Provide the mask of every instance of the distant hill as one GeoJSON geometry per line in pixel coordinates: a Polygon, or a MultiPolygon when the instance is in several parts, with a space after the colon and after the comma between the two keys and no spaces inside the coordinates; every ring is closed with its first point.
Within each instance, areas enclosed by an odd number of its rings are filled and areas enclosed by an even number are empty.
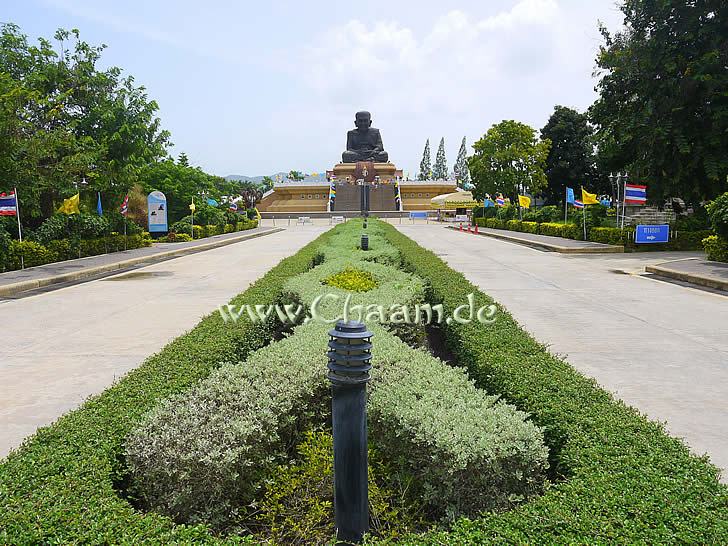
{"type": "MultiPolygon", "coordinates": [[[[225,180],[257,183],[261,183],[265,175],[255,176],[252,177],[244,175],[233,174],[225,176],[225,180]]],[[[316,177],[306,174],[304,180],[317,181],[324,181],[326,178],[326,174],[324,170],[323,172],[318,172],[316,177]]],[[[287,180],[287,172],[280,172],[269,175],[275,182],[279,176],[282,181],[287,180]]]]}

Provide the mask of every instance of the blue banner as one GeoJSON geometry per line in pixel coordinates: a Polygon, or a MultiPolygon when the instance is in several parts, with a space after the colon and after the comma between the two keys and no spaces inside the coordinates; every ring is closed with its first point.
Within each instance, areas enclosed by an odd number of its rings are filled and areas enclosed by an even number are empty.
{"type": "Polygon", "coordinates": [[[576,203],[575,202],[574,190],[571,188],[566,187],[566,202],[572,204],[576,203]]]}

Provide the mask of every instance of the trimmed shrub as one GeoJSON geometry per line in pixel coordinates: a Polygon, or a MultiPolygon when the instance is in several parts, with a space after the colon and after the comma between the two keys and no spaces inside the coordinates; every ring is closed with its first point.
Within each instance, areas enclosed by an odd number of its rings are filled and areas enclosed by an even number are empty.
{"type": "Polygon", "coordinates": [[[184,523],[205,523],[221,531],[240,523],[246,508],[261,490],[264,480],[275,466],[284,462],[292,442],[324,412],[330,389],[326,377],[325,330],[319,328],[297,329],[295,336],[267,346],[250,355],[244,364],[223,366],[187,392],[159,403],[126,439],[126,456],[134,491],[148,508],[184,523]],[[320,343],[324,332],[324,346],[320,343]]]}
{"type": "Polygon", "coordinates": [[[718,236],[713,235],[705,238],[702,241],[703,246],[709,260],[723,262],[728,262],[728,241],[718,236]]]}
{"type": "Polygon", "coordinates": [[[395,337],[382,332],[380,327],[374,326],[375,337],[373,381],[370,388],[369,427],[379,449],[392,457],[392,464],[405,476],[415,476],[410,483],[402,483],[403,490],[409,486],[411,496],[426,504],[432,517],[451,519],[462,516],[474,517],[485,511],[507,509],[541,492],[548,463],[541,430],[526,419],[528,415],[477,389],[463,370],[449,367],[422,349],[413,349],[395,337]]]}
{"type": "Polygon", "coordinates": [[[583,233],[579,226],[572,224],[548,223],[543,223],[539,225],[539,234],[581,240],[583,237],[583,233]]]}
{"type": "Polygon", "coordinates": [[[537,222],[524,221],[520,222],[519,231],[529,233],[537,234],[539,225],[537,222]]]}
{"type": "Polygon", "coordinates": [[[623,230],[619,228],[593,227],[588,232],[588,240],[590,241],[612,245],[620,245],[627,246],[630,242],[630,233],[633,233],[633,230],[623,230]]]}
{"type": "Polygon", "coordinates": [[[706,207],[713,229],[717,235],[719,235],[725,239],[728,239],[728,192],[726,192],[721,195],[709,203],[706,207]]]}
{"type": "Polygon", "coordinates": [[[30,267],[37,266],[58,261],[59,257],[55,252],[36,242],[32,241],[21,241],[14,240],[10,242],[7,253],[7,257],[8,270],[21,269],[21,255],[25,267],[30,267]]]}

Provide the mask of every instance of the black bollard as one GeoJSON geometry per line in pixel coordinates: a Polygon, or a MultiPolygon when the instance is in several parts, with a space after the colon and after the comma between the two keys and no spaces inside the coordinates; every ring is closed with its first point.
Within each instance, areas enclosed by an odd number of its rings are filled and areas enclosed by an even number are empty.
{"type": "Polygon", "coordinates": [[[367,251],[369,248],[368,242],[369,244],[368,236],[367,234],[363,234],[362,233],[360,246],[362,250],[367,251]]]}
{"type": "Polygon", "coordinates": [[[332,415],[334,458],[334,504],[338,543],[360,543],[368,529],[367,429],[366,414],[366,383],[370,380],[372,335],[363,323],[352,321],[339,321],[330,333],[329,349],[328,377],[332,384],[332,415]]]}

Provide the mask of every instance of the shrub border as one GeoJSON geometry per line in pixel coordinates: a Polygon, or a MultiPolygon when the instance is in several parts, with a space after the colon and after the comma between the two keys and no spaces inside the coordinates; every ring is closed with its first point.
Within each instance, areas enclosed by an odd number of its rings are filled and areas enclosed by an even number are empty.
{"type": "MultiPolygon", "coordinates": [[[[118,495],[114,486],[124,478],[120,459],[123,439],[140,421],[142,417],[158,400],[183,391],[211,373],[221,362],[241,359],[270,340],[272,331],[267,327],[251,323],[244,317],[233,326],[224,323],[219,313],[214,312],[202,319],[196,327],[176,339],[105,391],[84,403],[80,408],[64,415],[51,425],[40,429],[0,463],[0,543],[17,544],[60,543],[135,543],[146,541],[165,543],[178,541],[218,542],[204,526],[175,525],[169,518],[151,513],[140,513],[118,495]]],[[[318,260],[318,248],[337,228],[335,227],[279,263],[231,302],[236,305],[246,302],[273,303],[280,294],[286,280],[311,268],[318,260]]],[[[247,542],[242,536],[238,542],[247,542]]]]}
{"type": "MultiPolygon", "coordinates": [[[[475,520],[462,520],[451,530],[409,537],[404,543],[458,544],[496,541],[510,543],[614,543],[728,543],[728,487],[718,482],[719,470],[704,457],[694,457],[683,442],[668,435],[662,425],[654,422],[614,398],[594,381],[582,375],[566,362],[552,355],[521,328],[505,310],[501,309],[495,324],[489,326],[452,324],[444,327],[447,347],[467,369],[480,387],[503,396],[519,408],[531,414],[534,421],[544,428],[550,451],[552,468],[565,479],[550,487],[545,495],[512,511],[475,520]]],[[[433,299],[452,309],[472,293],[476,295],[476,306],[493,303],[491,299],[431,252],[422,248],[393,227],[385,224],[386,236],[400,251],[405,267],[429,281],[433,299]]]]}

